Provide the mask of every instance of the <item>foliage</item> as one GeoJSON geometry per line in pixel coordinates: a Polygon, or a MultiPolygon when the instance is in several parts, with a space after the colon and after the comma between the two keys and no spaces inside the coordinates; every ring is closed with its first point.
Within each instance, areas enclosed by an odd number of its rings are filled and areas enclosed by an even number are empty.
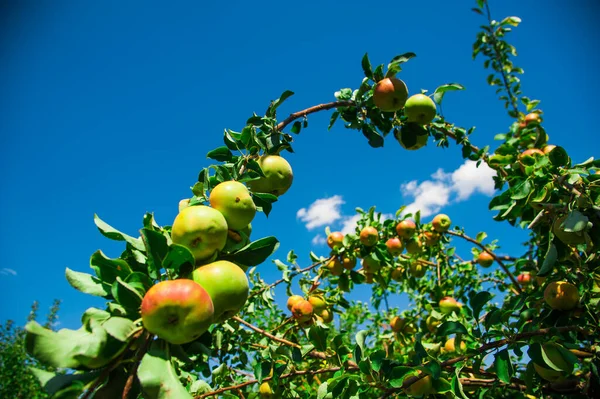
{"type": "MultiPolygon", "coordinates": [[[[28,324],[28,351],[51,366],[75,370],[67,375],[44,374],[41,382],[53,397],[106,397],[187,398],[191,397],[380,398],[412,396],[522,398],[600,396],[598,311],[600,296],[600,195],[597,159],[574,163],[563,148],[549,145],[538,101],[521,95],[519,76],[524,72],[512,63],[517,50],[505,40],[508,33],[521,22],[516,16],[493,21],[486,1],[479,0],[473,11],[487,18],[473,45],[473,57],[484,56],[484,67],[492,70],[486,82],[495,87],[513,123],[495,139],[501,142],[494,152],[471,144],[475,129],[455,126],[440,111],[446,92],[465,89],[458,83],[443,84],[431,93],[440,113],[425,127],[408,119],[403,110],[383,113],[372,101],[377,82],[400,73],[402,65],[416,56],[412,53],[397,55],[386,65],[373,66],[367,54],[362,59],[363,78],[357,89],[343,88],[335,93],[336,101],[311,107],[278,120],[277,109],[294,93],[286,91],[268,107],[264,116],[253,114],[240,131],[224,130],[224,145],[209,152],[206,157],[219,163],[202,169],[186,207],[207,204],[211,190],[222,181],[235,180],[248,184],[266,175],[259,162],[261,155],[292,152],[295,137],[308,127],[308,117],[313,113],[332,110],[329,128],[339,121],[348,129],[360,131],[372,148],[382,147],[390,135],[412,150],[430,141],[447,148],[453,140],[460,148],[462,157],[493,167],[498,193],[489,204],[495,219],[532,232],[521,256],[500,255],[500,244],[482,232],[473,237],[457,225],[447,229],[422,221],[419,212],[410,215],[402,206],[392,219],[386,219],[374,208],[356,210],[359,216],[355,232],[344,236],[327,255],[310,254],[312,264],[302,268],[294,251],[274,263],[283,276],[270,285],[261,278],[259,266],[278,248],[277,238],[268,237],[245,243],[250,234],[229,230],[234,243],[218,253],[218,258],[235,262],[246,271],[252,287],[245,305],[238,315],[214,325],[197,340],[181,345],[170,344],[146,331],[140,319],[140,305],[149,288],[160,281],[186,278],[198,264],[187,247],[171,243],[171,226],[158,226],[152,214],[145,214],[139,238],[122,233],[95,216],[96,227],[107,238],[123,242],[125,249],[119,258],[111,259],[98,250],[90,259],[94,275],[67,269],[66,277],[74,289],[107,299],[106,310],[88,309],[83,316],[81,329],[50,333],[33,322],[28,324]],[[300,307],[290,306],[294,316],[276,306],[271,289],[285,283],[288,294],[310,299],[319,296],[326,306],[304,321],[300,307]],[[353,289],[366,283],[372,287],[371,306],[352,299],[353,289]],[[387,297],[403,293],[411,299],[409,309],[389,308],[387,297]],[[563,299],[551,282],[566,281],[576,288],[563,299]],[[489,270],[477,259],[481,253],[488,253],[499,268],[489,270]],[[405,234],[397,226],[409,218],[415,222],[415,230],[405,234]],[[456,243],[463,241],[472,246],[471,254],[458,254],[456,243]],[[389,249],[387,240],[399,238],[405,252],[389,249]],[[363,229],[376,229],[375,241],[369,244],[363,229]]],[[[278,197],[270,193],[251,192],[256,208],[268,216],[278,197]]]]}
{"type": "MultiPolygon", "coordinates": [[[[25,347],[25,330],[15,325],[14,321],[8,320],[5,324],[0,326],[0,397],[5,398],[41,399],[49,397],[43,390],[38,380],[30,368],[34,367],[41,370],[48,370],[49,368],[45,366],[27,354],[25,347]]],[[[45,328],[52,328],[57,319],[60,301],[55,300],[50,310],[44,325],[45,328]]],[[[32,305],[28,321],[32,321],[36,319],[39,304],[35,301],[32,305]]]]}

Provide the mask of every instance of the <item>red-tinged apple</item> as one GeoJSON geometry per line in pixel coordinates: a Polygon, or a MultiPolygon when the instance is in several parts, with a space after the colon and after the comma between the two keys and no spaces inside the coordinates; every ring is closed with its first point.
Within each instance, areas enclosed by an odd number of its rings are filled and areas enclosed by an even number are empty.
{"type": "Polygon", "coordinates": [[[431,377],[432,376],[428,375],[423,378],[419,379],[419,380],[412,384],[407,388],[403,391],[409,396],[414,397],[423,397],[428,395],[432,393],[433,389],[433,382],[431,377]]]}
{"type": "Polygon", "coordinates": [[[286,304],[289,311],[290,309],[290,312],[294,304],[300,301],[304,300],[305,299],[301,296],[299,295],[293,295],[289,297],[286,304]]]}
{"type": "Polygon", "coordinates": [[[173,223],[172,228],[171,235],[173,243],[187,247],[192,253],[197,263],[216,257],[219,251],[223,250],[226,244],[228,236],[228,228],[227,223],[223,215],[217,210],[207,206],[201,205],[185,207],[176,217],[173,223]]]}
{"type": "Polygon", "coordinates": [[[401,332],[404,327],[406,323],[405,320],[397,316],[396,316],[391,319],[390,324],[392,331],[397,332],[401,332]]]}
{"type": "Polygon", "coordinates": [[[520,285],[530,285],[532,281],[532,277],[530,273],[526,272],[524,272],[517,276],[517,280],[520,285]]]}
{"type": "Polygon", "coordinates": [[[227,223],[229,229],[236,231],[244,228],[252,222],[256,213],[256,207],[252,198],[248,190],[244,184],[236,181],[225,181],[214,187],[210,194],[209,198],[210,206],[222,213],[227,223]]]}
{"type": "Polygon", "coordinates": [[[561,281],[554,281],[547,285],[544,291],[544,300],[552,309],[559,310],[572,310],[579,304],[580,296],[577,287],[569,282],[561,281]]]}
{"type": "Polygon", "coordinates": [[[527,166],[534,166],[537,157],[545,155],[543,151],[539,149],[535,148],[531,148],[522,152],[518,157],[518,163],[522,171],[525,172],[527,166]]]}
{"type": "Polygon", "coordinates": [[[356,262],[356,257],[350,256],[344,256],[342,259],[342,264],[344,269],[348,270],[352,270],[355,268],[357,261],[356,262]]]}
{"type": "Polygon", "coordinates": [[[278,196],[285,194],[291,186],[293,181],[293,172],[290,164],[283,157],[276,155],[264,155],[259,158],[258,162],[265,176],[248,182],[248,186],[253,192],[264,193],[269,193],[278,196]]]}
{"type": "Polygon", "coordinates": [[[373,92],[373,101],[376,107],[385,112],[394,112],[403,108],[408,98],[408,90],[406,84],[401,80],[392,76],[391,78],[385,78],[379,81],[376,85],[373,92]]]}
{"type": "Polygon", "coordinates": [[[490,267],[494,262],[494,260],[493,256],[489,253],[485,251],[483,251],[478,255],[477,262],[482,267],[486,268],[490,267]]]}
{"type": "Polygon", "coordinates": [[[537,113],[530,113],[526,115],[524,121],[526,125],[528,125],[535,122],[536,123],[541,123],[541,118],[539,114],[537,113]]]}
{"type": "Polygon", "coordinates": [[[437,214],[432,221],[432,225],[434,230],[439,233],[444,233],[448,231],[451,225],[451,220],[448,215],[444,214],[437,214]]]}
{"type": "Polygon", "coordinates": [[[371,226],[366,226],[361,230],[359,238],[362,244],[369,247],[374,246],[377,242],[379,238],[378,231],[375,227],[371,226]]]}
{"type": "Polygon", "coordinates": [[[344,234],[340,232],[332,232],[327,238],[327,242],[328,246],[332,249],[338,249],[342,247],[343,246],[344,234]]]}
{"type": "Polygon", "coordinates": [[[343,272],[344,268],[342,263],[340,259],[338,257],[334,257],[334,258],[328,261],[325,265],[325,266],[333,276],[340,276],[343,272]]]}
{"type": "Polygon", "coordinates": [[[408,239],[412,237],[414,234],[416,230],[416,224],[411,220],[407,220],[400,221],[396,226],[396,231],[398,235],[402,238],[408,239]]]}
{"type": "Polygon", "coordinates": [[[409,122],[415,122],[421,125],[425,125],[432,122],[436,115],[437,111],[435,102],[429,97],[423,94],[415,94],[407,99],[405,106],[404,113],[409,122]]]}
{"type": "Polygon", "coordinates": [[[453,312],[460,312],[462,305],[457,301],[454,298],[446,296],[439,301],[440,311],[445,314],[449,314],[453,312]]]}
{"type": "Polygon", "coordinates": [[[295,303],[292,307],[291,311],[294,318],[299,322],[306,322],[311,319],[312,319],[314,312],[313,306],[311,304],[308,300],[303,300],[295,303]]]}
{"type": "Polygon", "coordinates": [[[386,241],[386,246],[388,250],[391,254],[395,256],[400,254],[403,252],[404,248],[402,241],[397,237],[392,237],[386,241]]]}
{"type": "Polygon", "coordinates": [[[548,381],[553,382],[563,379],[569,374],[570,374],[573,368],[571,364],[566,361],[560,352],[559,345],[553,343],[542,344],[543,351],[550,362],[560,370],[557,370],[534,363],[534,368],[539,375],[544,379],[548,381]]]}
{"type": "Polygon", "coordinates": [[[315,313],[319,313],[327,307],[327,304],[324,299],[321,295],[313,295],[309,296],[308,300],[312,306],[315,313]]]}
{"type": "Polygon", "coordinates": [[[163,281],[151,287],[146,293],[142,301],[141,308],[142,323],[146,330],[172,344],[184,344],[195,340],[207,331],[213,321],[214,313],[213,303],[209,294],[203,287],[193,281],[185,279],[163,281]]]}
{"type": "Polygon", "coordinates": [[[214,323],[220,323],[236,315],[244,306],[248,297],[249,289],[249,282],[245,272],[238,266],[230,261],[220,260],[209,264],[198,267],[192,273],[191,278],[208,292],[213,302],[215,314],[214,315],[214,323]]]}

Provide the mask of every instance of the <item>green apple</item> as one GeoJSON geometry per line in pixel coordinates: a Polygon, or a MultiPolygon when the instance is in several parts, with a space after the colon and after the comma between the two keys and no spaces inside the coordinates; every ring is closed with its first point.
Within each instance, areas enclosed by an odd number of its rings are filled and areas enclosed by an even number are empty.
{"type": "Polygon", "coordinates": [[[264,193],[269,193],[278,196],[285,194],[291,186],[293,181],[293,172],[290,163],[279,155],[264,155],[259,158],[258,162],[265,177],[262,177],[256,180],[249,181],[248,185],[253,192],[264,193]]]}
{"type": "Polygon", "coordinates": [[[200,285],[193,281],[185,279],[163,281],[151,287],[146,293],[141,304],[141,313],[143,325],[145,329],[172,344],[182,344],[190,342],[201,336],[210,326],[213,320],[214,308],[212,300],[208,292],[200,285]]]}
{"type": "Polygon", "coordinates": [[[197,268],[192,273],[191,278],[205,289],[211,297],[214,307],[214,323],[220,323],[236,315],[244,306],[248,297],[249,289],[249,281],[244,271],[237,265],[231,262],[223,260],[220,260],[197,268]]]}
{"type": "Polygon", "coordinates": [[[453,312],[460,312],[462,305],[453,298],[451,297],[446,296],[439,301],[440,311],[445,314],[449,314],[453,312]]]}
{"type": "Polygon", "coordinates": [[[236,231],[244,228],[252,222],[256,213],[256,207],[252,198],[248,190],[244,184],[236,181],[226,181],[219,184],[212,189],[209,198],[210,206],[222,213],[228,225],[228,229],[236,231]]]}
{"type": "Polygon", "coordinates": [[[415,122],[421,125],[425,125],[431,123],[435,117],[437,112],[435,102],[429,97],[423,94],[416,94],[408,98],[405,105],[404,113],[409,122],[415,122]]]}
{"type": "Polygon", "coordinates": [[[424,127],[417,123],[406,121],[399,130],[394,128],[394,136],[403,148],[410,150],[417,150],[427,145],[429,134],[428,130],[424,127]]]}
{"type": "Polygon", "coordinates": [[[364,257],[361,263],[363,270],[367,273],[374,273],[380,270],[381,268],[381,262],[370,254],[364,257]]]}
{"type": "Polygon", "coordinates": [[[342,262],[338,257],[334,257],[334,258],[330,260],[325,264],[325,268],[329,270],[330,273],[334,276],[340,276],[343,272],[344,268],[342,262]]]}
{"type": "MultiPolygon", "coordinates": [[[[569,215],[565,214],[555,219],[554,224],[553,222],[552,230],[556,237],[566,245],[571,246],[586,243],[585,239],[584,230],[575,232],[565,231],[564,223],[567,219],[569,215]]],[[[587,217],[575,209],[572,214],[577,214],[578,219],[583,220],[587,220],[587,217]]]]}
{"type": "Polygon", "coordinates": [[[176,217],[173,223],[172,228],[171,235],[173,243],[182,245],[188,248],[192,253],[197,263],[216,257],[219,251],[223,250],[226,244],[228,235],[228,228],[227,223],[223,215],[217,210],[207,206],[201,205],[185,207],[176,217]]]}
{"type": "Polygon", "coordinates": [[[580,296],[577,287],[569,282],[559,281],[554,281],[547,285],[544,291],[544,300],[552,309],[559,310],[571,310],[579,304],[580,296]]]}
{"type": "Polygon", "coordinates": [[[323,296],[319,295],[310,295],[308,299],[309,302],[312,306],[315,313],[319,313],[323,310],[326,309],[327,305],[323,296]]]}
{"type": "Polygon", "coordinates": [[[433,389],[433,382],[431,376],[427,375],[426,377],[422,378],[414,383],[404,390],[407,395],[413,397],[421,397],[426,396],[432,393],[433,389]]]}
{"type": "Polygon", "coordinates": [[[437,214],[432,221],[432,225],[434,230],[439,233],[443,233],[447,232],[451,225],[451,220],[448,215],[444,214],[437,214]]]}
{"type": "Polygon", "coordinates": [[[408,98],[408,90],[406,84],[401,80],[392,76],[391,78],[385,78],[379,81],[376,85],[373,92],[373,101],[376,107],[385,112],[395,112],[403,108],[408,98]]]}
{"type": "Polygon", "coordinates": [[[534,363],[534,368],[539,375],[544,379],[548,381],[553,382],[563,379],[569,374],[570,374],[573,368],[572,365],[565,360],[560,352],[559,345],[553,343],[542,344],[543,351],[550,362],[560,370],[557,370],[534,363]]]}

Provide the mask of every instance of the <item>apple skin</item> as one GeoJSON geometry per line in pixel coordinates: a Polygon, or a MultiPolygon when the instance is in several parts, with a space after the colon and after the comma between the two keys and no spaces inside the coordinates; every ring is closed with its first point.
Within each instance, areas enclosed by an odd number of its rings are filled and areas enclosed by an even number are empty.
{"type": "Polygon", "coordinates": [[[535,164],[535,159],[539,156],[543,156],[545,155],[543,151],[539,149],[535,148],[531,148],[522,152],[518,157],[518,163],[522,171],[525,172],[525,167],[535,164]]]}
{"type": "Polygon", "coordinates": [[[392,76],[391,78],[385,78],[379,81],[376,85],[373,92],[373,101],[376,107],[385,112],[395,112],[403,108],[408,98],[408,89],[405,83],[401,80],[392,76]]]}
{"type": "MultiPolygon", "coordinates": [[[[447,340],[443,348],[446,353],[451,353],[456,352],[456,347],[455,343],[456,339],[454,337],[447,340]]],[[[461,340],[460,343],[458,353],[463,353],[467,348],[465,342],[461,340]]]]}
{"type": "Polygon", "coordinates": [[[327,309],[325,309],[321,311],[319,315],[323,321],[323,322],[327,324],[332,322],[334,317],[333,312],[327,309]]]}
{"type": "Polygon", "coordinates": [[[292,307],[291,311],[294,318],[300,323],[309,321],[313,317],[314,311],[313,307],[310,302],[306,300],[302,300],[295,303],[292,307]]]}
{"type": "Polygon", "coordinates": [[[437,319],[433,318],[433,316],[429,315],[426,320],[426,326],[430,333],[434,334],[437,330],[438,327],[441,323],[441,321],[437,319]]]}
{"type": "Polygon", "coordinates": [[[273,391],[269,382],[265,381],[260,385],[259,390],[259,394],[261,398],[262,399],[275,399],[276,395],[274,391],[273,391]]]}
{"type": "Polygon", "coordinates": [[[287,305],[288,310],[292,311],[291,310],[294,304],[300,301],[304,300],[304,298],[302,296],[298,295],[293,295],[289,297],[286,305],[287,305]]]}
{"type": "Polygon", "coordinates": [[[190,202],[190,199],[183,199],[179,201],[178,208],[178,212],[180,212],[184,209],[189,206],[190,202]]]}
{"type": "Polygon", "coordinates": [[[325,266],[333,276],[340,276],[343,272],[344,268],[342,263],[340,259],[338,257],[334,257],[334,258],[328,261],[325,265],[325,266]]]}
{"type": "Polygon", "coordinates": [[[537,113],[530,113],[526,115],[524,121],[525,125],[528,125],[535,122],[536,123],[541,123],[541,118],[539,114],[537,113]]]}
{"type": "Polygon", "coordinates": [[[381,262],[370,255],[366,255],[361,262],[363,270],[367,273],[374,273],[380,270],[381,266],[381,262]]]}
{"type": "Polygon", "coordinates": [[[244,184],[236,181],[226,181],[219,184],[213,188],[209,196],[209,202],[212,207],[222,213],[228,225],[228,229],[236,231],[244,228],[250,224],[254,218],[256,213],[256,207],[248,190],[244,184]]]}
{"type": "Polygon", "coordinates": [[[456,312],[460,312],[462,305],[453,298],[451,297],[446,296],[439,301],[440,311],[445,314],[449,314],[456,311],[456,312]]]}
{"type": "Polygon", "coordinates": [[[441,233],[439,233],[434,230],[435,231],[425,231],[423,232],[421,237],[426,242],[424,243],[428,246],[433,246],[439,243],[441,233]]]}
{"type": "Polygon", "coordinates": [[[359,238],[362,244],[368,247],[374,246],[377,242],[379,238],[378,232],[376,228],[372,226],[366,226],[361,230],[359,238]]]}
{"type": "Polygon", "coordinates": [[[451,220],[448,215],[444,214],[437,214],[432,221],[432,225],[434,230],[439,233],[444,233],[448,231],[451,225],[451,220]]]}
{"type": "Polygon", "coordinates": [[[264,193],[269,193],[278,196],[285,194],[289,189],[293,182],[293,172],[290,164],[283,157],[276,155],[264,155],[257,160],[265,176],[255,180],[249,181],[248,185],[253,192],[264,193]]]}
{"type": "Polygon", "coordinates": [[[342,247],[343,246],[344,234],[340,232],[332,232],[327,238],[327,242],[328,246],[332,249],[338,249],[342,247]]]}
{"type": "Polygon", "coordinates": [[[412,276],[416,278],[422,278],[426,273],[426,267],[422,264],[418,262],[414,261],[409,264],[409,271],[412,276]]]}
{"type": "Polygon", "coordinates": [[[551,382],[554,382],[565,378],[567,374],[571,372],[572,367],[562,356],[557,345],[553,343],[542,344],[544,352],[550,361],[562,371],[551,369],[538,364],[534,363],[534,368],[539,375],[544,379],[551,382]]]}
{"type": "Polygon", "coordinates": [[[578,290],[576,286],[568,282],[562,281],[554,281],[547,285],[544,291],[544,300],[552,309],[559,310],[572,310],[578,305],[580,298],[578,290]]]}
{"type": "Polygon", "coordinates": [[[386,241],[386,246],[390,254],[391,254],[395,256],[400,254],[403,252],[404,248],[402,241],[397,237],[392,237],[386,241]]]}
{"type": "Polygon", "coordinates": [[[530,273],[526,272],[524,272],[517,276],[517,280],[520,285],[525,285],[523,286],[530,285],[532,282],[532,277],[530,273]]]}
{"type": "Polygon", "coordinates": [[[405,104],[404,113],[409,122],[415,122],[421,125],[425,125],[431,123],[437,114],[436,104],[431,98],[423,94],[416,94],[410,97],[409,97],[405,104]]]}
{"type": "Polygon", "coordinates": [[[344,256],[342,260],[342,264],[344,269],[348,270],[352,270],[355,268],[357,261],[356,262],[356,257],[352,257],[344,256]]]}
{"type": "Polygon", "coordinates": [[[146,293],[141,304],[141,313],[143,326],[146,330],[172,344],[184,344],[195,340],[208,330],[213,321],[214,313],[213,303],[209,294],[203,287],[191,280],[185,279],[163,281],[151,287],[146,293]]]}
{"type": "Polygon", "coordinates": [[[422,243],[419,237],[416,237],[416,238],[408,240],[405,245],[406,247],[406,252],[411,255],[416,255],[421,253],[423,249],[422,247],[422,243]]]}
{"type": "MultiPolygon", "coordinates": [[[[568,213],[557,218],[553,223],[552,230],[555,236],[562,242],[566,245],[572,246],[573,245],[577,245],[585,243],[585,236],[582,231],[576,232],[568,232],[563,230],[563,224],[568,217],[568,213]]],[[[573,212],[578,212],[577,210],[573,212]]]]}
{"type": "Polygon", "coordinates": [[[228,228],[227,223],[223,215],[217,210],[207,206],[201,205],[185,207],[176,217],[172,226],[171,236],[173,243],[182,245],[188,248],[192,253],[197,263],[216,257],[219,251],[223,250],[227,242],[228,234],[228,228]]]}
{"type": "Polygon", "coordinates": [[[396,226],[396,231],[398,235],[402,238],[408,239],[412,237],[414,234],[416,230],[416,224],[411,220],[407,220],[400,221],[396,226]]]}
{"type": "Polygon", "coordinates": [[[427,375],[426,377],[422,378],[414,383],[404,390],[407,395],[413,397],[422,397],[428,395],[432,393],[433,387],[433,382],[431,376],[427,375]]]}
{"type": "Polygon", "coordinates": [[[489,253],[485,251],[483,251],[478,255],[477,262],[481,267],[486,268],[490,267],[494,262],[494,260],[493,256],[489,253]]]}
{"type": "Polygon", "coordinates": [[[192,273],[191,278],[208,292],[213,302],[214,308],[214,323],[220,323],[232,317],[240,311],[244,306],[248,297],[249,289],[249,282],[245,272],[238,266],[230,261],[220,260],[196,268],[192,273]]]}
{"type": "Polygon", "coordinates": [[[401,267],[397,267],[391,272],[391,276],[392,280],[399,282],[403,281],[405,273],[405,269],[401,267]]]}
{"type": "Polygon", "coordinates": [[[543,150],[542,150],[544,154],[548,155],[550,152],[556,148],[556,145],[549,144],[545,146],[544,146],[543,150]]]}
{"type": "Polygon", "coordinates": [[[313,306],[314,313],[320,313],[322,310],[326,309],[327,305],[324,299],[321,295],[311,295],[308,299],[309,303],[313,306]]]}

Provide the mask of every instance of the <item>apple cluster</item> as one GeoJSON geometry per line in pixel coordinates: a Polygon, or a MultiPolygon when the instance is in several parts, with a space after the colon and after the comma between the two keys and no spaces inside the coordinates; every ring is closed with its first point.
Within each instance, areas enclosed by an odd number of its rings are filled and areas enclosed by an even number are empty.
{"type": "Polygon", "coordinates": [[[306,299],[299,295],[293,295],[288,298],[287,303],[287,307],[300,327],[309,327],[317,320],[323,323],[329,323],[333,321],[333,312],[322,294],[317,293],[313,293],[306,299]]]}
{"type": "Polygon", "coordinates": [[[141,306],[142,321],[145,329],[173,344],[183,344],[198,339],[213,323],[221,323],[237,314],[245,305],[249,292],[249,281],[246,275],[246,266],[218,258],[223,252],[246,245],[250,242],[251,224],[255,216],[257,209],[250,192],[267,193],[279,196],[284,194],[291,186],[293,179],[292,168],[283,157],[276,155],[264,155],[258,161],[264,176],[249,182],[248,187],[239,181],[223,181],[213,188],[208,199],[210,206],[201,204],[192,205],[190,200],[182,200],[179,205],[179,212],[172,225],[171,232],[172,243],[185,246],[194,256],[195,268],[186,278],[162,281],[149,289],[144,296],[141,306]]]}

